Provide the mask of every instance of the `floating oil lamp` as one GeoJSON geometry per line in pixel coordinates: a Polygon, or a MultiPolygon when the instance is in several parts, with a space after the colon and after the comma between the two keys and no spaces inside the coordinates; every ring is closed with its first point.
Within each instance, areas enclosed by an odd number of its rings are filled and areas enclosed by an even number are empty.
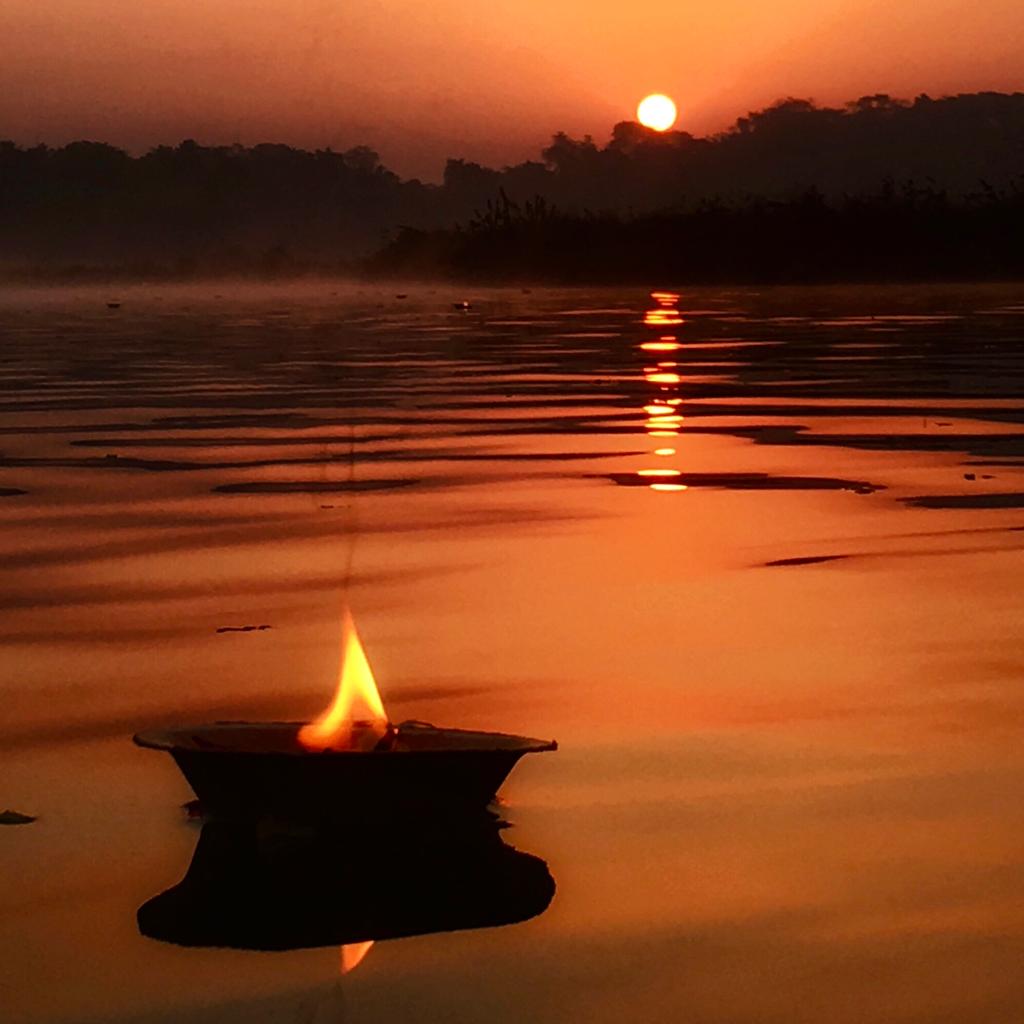
{"type": "Polygon", "coordinates": [[[345,613],[343,655],[337,695],[329,708],[313,723],[277,722],[225,722],[142,733],[133,737],[139,746],[168,751],[194,790],[206,815],[227,819],[276,818],[318,822],[339,822],[458,813],[483,808],[493,800],[501,784],[523,754],[558,749],[555,742],[499,733],[442,728],[416,721],[390,723],[350,614],[345,613]]]}

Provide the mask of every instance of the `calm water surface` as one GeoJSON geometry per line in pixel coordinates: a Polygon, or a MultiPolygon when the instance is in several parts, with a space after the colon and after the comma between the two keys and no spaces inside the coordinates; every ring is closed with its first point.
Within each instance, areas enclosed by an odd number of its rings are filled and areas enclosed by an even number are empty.
{"type": "Polygon", "coordinates": [[[673,1022],[785,1024],[1013,1021],[1024,1003],[1024,747],[1024,287],[701,291],[652,298],[642,291],[395,290],[311,284],[13,291],[0,295],[0,749],[0,806],[39,816],[34,824],[0,828],[0,999],[14,1022],[673,1022]],[[347,594],[392,717],[558,738],[561,751],[524,759],[504,790],[507,844],[546,861],[558,887],[549,909],[521,924],[379,942],[344,976],[337,946],[280,953],[184,948],[140,936],[135,909],[182,878],[199,835],[180,808],[192,796],[168,757],[133,747],[131,733],[154,725],[228,718],[305,718],[328,702],[337,670],[340,604],[347,594]]]}

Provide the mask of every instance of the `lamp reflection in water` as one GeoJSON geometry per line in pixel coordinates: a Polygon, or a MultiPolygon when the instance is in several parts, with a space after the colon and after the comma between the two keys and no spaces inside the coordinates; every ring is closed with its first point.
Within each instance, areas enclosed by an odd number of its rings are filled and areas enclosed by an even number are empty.
{"type": "Polygon", "coordinates": [[[483,814],[433,826],[376,828],[359,840],[349,831],[275,829],[266,822],[208,821],[203,827],[190,865],[179,883],[142,904],[136,915],[140,932],[147,937],[184,946],[276,951],[341,946],[341,971],[354,970],[376,941],[516,923],[541,914],[552,901],[556,885],[543,859],[519,851],[502,841],[503,822],[483,814]]]}
{"type": "Polygon", "coordinates": [[[354,970],[364,959],[374,944],[373,939],[364,942],[341,945],[340,969],[342,974],[347,974],[354,970]]]}
{"type": "MultiPolygon", "coordinates": [[[[684,417],[677,409],[683,400],[675,393],[682,381],[676,361],[666,359],[644,367],[644,381],[657,389],[644,406],[646,434],[653,438],[676,438],[680,433],[684,417]]],[[[643,323],[647,326],[661,327],[682,325],[684,321],[678,310],[679,294],[667,291],[655,291],[650,294],[657,308],[646,310],[643,323]]],[[[685,491],[687,485],[674,478],[682,477],[681,470],[668,468],[648,468],[639,470],[631,482],[645,484],[651,491],[666,493],[685,491]]],[[[645,341],[638,346],[643,353],[673,353],[683,348],[675,334],[664,334],[653,340],[645,341]]],[[[670,446],[660,446],[652,450],[653,454],[663,459],[677,455],[677,448],[670,446]]],[[[612,478],[621,483],[624,473],[612,478]]]]}

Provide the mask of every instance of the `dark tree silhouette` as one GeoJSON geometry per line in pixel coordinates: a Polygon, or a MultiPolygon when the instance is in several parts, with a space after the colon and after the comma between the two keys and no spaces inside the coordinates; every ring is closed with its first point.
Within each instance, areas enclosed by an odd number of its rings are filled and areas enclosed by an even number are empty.
{"type": "Polygon", "coordinates": [[[191,140],[134,157],[103,143],[79,142],[58,149],[0,144],[0,270],[53,276],[84,268],[142,274],[250,272],[276,274],[356,268],[377,249],[372,268],[444,273],[488,272],[538,277],[608,276],[660,260],[706,279],[771,273],[786,276],[985,274],[1019,273],[1020,183],[1024,174],[1024,94],[981,93],[906,101],[881,94],[862,97],[840,108],[823,108],[806,99],[788,98],[739,118],[729,130],[703,139],[678,131],[659,134],[629,121],[615,125],[607,145],[558,133],[537,160],[495,170],[461,159],[448,160],[441,185],[401,180],[367,147],[308,152],[281,145],[205,147],[191,140]],[[688,255],[677,252],[684,229],[688,255]]]}

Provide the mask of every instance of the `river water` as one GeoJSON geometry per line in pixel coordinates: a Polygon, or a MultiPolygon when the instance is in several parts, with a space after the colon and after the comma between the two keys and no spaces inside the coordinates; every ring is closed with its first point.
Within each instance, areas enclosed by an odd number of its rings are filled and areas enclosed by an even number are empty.
{"type": "Polygon", "coordinates": [[[10,1022],[658,1022],[748,1024],[1006,1023],[1024,1003],[1024,752],[1024,289],[1016,286],[682,291],[405,288],[306,283],[88,287],[0,292],[0,750],[0,805],[38,820],[0,828],[0,1001],[10,1022]],[[342,604],[350,605],[391,717],[558,739],[559,751],[525,757],[502,790],[505,844],[545,861],[558,889],[546,910],[521,923],[346,946],[344,975],[337,945],[278,952],[180,946],[140,935],[135,910],[183,877],[198,836],[181,807],[192,795],[169,758],[130,743],[139,729],[220,719],[306,719],[334,692],[342,604]]]}

